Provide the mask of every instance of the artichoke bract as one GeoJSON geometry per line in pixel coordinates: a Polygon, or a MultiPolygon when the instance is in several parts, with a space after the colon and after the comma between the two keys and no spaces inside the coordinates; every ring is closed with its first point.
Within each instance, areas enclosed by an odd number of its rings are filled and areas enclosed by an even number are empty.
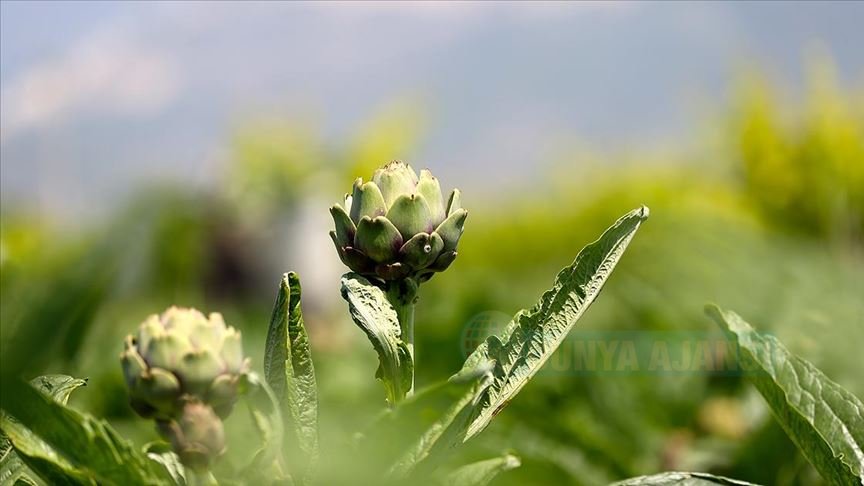
{"type": "Polygon", "coordinates": [[[457,258],[456,250],[468,212],[461,207],[460,192],[455,188],[445,202],[438,180],[427,170],[421,170],[419,177],[409,165],[399,161],[394,161],[375,171],[371,181],[364,183],[360,177],[355,181],[352,194],[345,196],[344,207],[338,204],[329,208],[335,223],[335,230],[329,232],[341,259],[351,270],[362,275],[387,281],[414,278],[421,282],[446,269],[457,258]]]}
{"type": "Polygon", "coordinates": [[[161,315],[151,315],[140,325],[137,334],[127,336],[121,359],[125,379],[130,392],[130,402],[134,410],[145,418],[168,420],[180,417],[186,404],[193,401],[206,403],[223,419],[229,414],[237,398],[237,389],[240,378],[249,371],[249,361],[243,357],[240,332],[226,325],[220,313],[212,313],[207,317],[197,310],[171,307],[161,315]]]}

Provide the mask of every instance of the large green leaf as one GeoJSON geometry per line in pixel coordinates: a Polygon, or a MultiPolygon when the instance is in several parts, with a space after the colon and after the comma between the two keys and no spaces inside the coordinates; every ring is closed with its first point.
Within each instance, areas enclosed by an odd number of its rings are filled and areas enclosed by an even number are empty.
{"type": "MultiPolygon", "coordinates": [[[[0,417],[0,479],[0,485],[13,484],[20,481],[31,484],[94,484],[85,474],[57,455],[55,451],[16,420],[3,413],[0,417]]],[[[86,385],[86,380],[78,379],[65,375],[46,375],[35,378],[31,382],[39,391],[60,403],[65,405],[72,391],[79,387],[86,385]]]]}
{"type": "Polygon", "coordinates": [[[598,239],[581,250],[574,262],[559,273],[552,289],[544,293],[539,302],[531,311],[518,313],[507,327],[501,337],[492,336],[477,348],[466,361],[461,371],[450,380],[457,381],[471,379],[473,385],[469,391],[453,403],[421,438],[411,453],[396,465],[401,473],[428,474],[436,468],[447,452],[479,433],[540,368],[562,342],[566,335],[597,295],[640,225],[648,217],[648,208],[642,207],[623,216],[598,239]]]}
{"type": "Polygon", "coordinates": [[[704,473],[692,472],[668,472],[655,475],[637,477],[614,483],[612,486],[714,486],[718,485],[727,486],[755,486],[751,483],[727,478],[704,473]]]}
{"type": "MultiPolygon", "coordinates": [[[[113,484],[172,484],[172,479],[165,469],[149,459],[116,433],[106,422],[78,412],[53,400],[26,383],[11,379],[3,381],[3,392],[0,396],[3,411],[40,439],[56,455],[57,461],[51,460],[52,464],[61,464],[83,472],[90,479],[98,483],[113,484]]],[[[17,448],[16,438],[9,433],[10,438],[17,448]]],[[[75,484],[75,478],[70,476],[69,481],[75,484]]]]}
{"type": "Polygon", "coordinates": [[[401,330],[396,311],[390,303],[382,289],[372,284],[365,278],[354,273],[346,273],[341,280],[342,297],[349,303],[349,311],[353,320],[364,332],[378,354],[379,366],[376,375],[384,385],[388,400],[392,404],[399,402],[413,386],[413,362],[408,345],[401,338],[401,330]]]}
{"type": "Polygon", "coordinates": [[[480,361],[491,361],[493,365],[491,382],[481,390],[475,416],[466,433],[465,441],[481,432],[540,369],[560,345],[578,320],[598,295],[641,224],[649,216],[648,208],[643,206],[623,216],[604,232],[599,239],[581,250],[573,263],[558,274],[553,287],[542,295],[538,303],[531,310],[518,312],[505,330],[502,336],[491,336],[474,351],[466,361],[466,368],[475,368],[480,361]]]}
{"type": "Polygon", "coordinates": [[[707,306],[706,312],[737,340],[740,364],[745,375],[756,387],[768,403],[774,415],[787,434],[825,479],[833,484],[848,485],[864,483],[864,406],[858,398],[831,380],[812,364],[792,354],[774,336],[762,336],[734,312],[722,310],[715,306],[707,306]]]}
{"type": "Polygon", "coordinates": [[[298,274],[291,272],[283,275],[274,307],[268,332],[265,351],[264,368],[265,379],[281,403],[284,417],[291,420],[293,435],[289,440],[296,445],[301,454],[300,460],[306,470],[311,470],[318,457],[318,402],[316,381],[307,332],[304,326],[300,303],[301,299],[301,289],[298,274]]]}
{"type": "Polygon", "coordinates": [[[521,465],[519,458],[510,454],[506,454],[500,457],[481,461],[460,467],[448,474],[442,483],[446,485],[463,486],[485,486],[500,473],[517,468],[521,465]]]}

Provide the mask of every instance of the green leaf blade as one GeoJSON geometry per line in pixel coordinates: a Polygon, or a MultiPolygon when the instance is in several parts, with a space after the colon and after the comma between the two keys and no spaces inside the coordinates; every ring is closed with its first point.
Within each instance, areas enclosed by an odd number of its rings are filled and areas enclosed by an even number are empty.
{"type": "Polygon", "coordinates": [[[35,484],[94,484],[92,480],[88,480],[85,473],[57,454],[52,448],[17,421],[5,415],[0,420],[0,426],[4,433],[2,449],[4,453],[0,459],[0,484],[10,484],[15,479],[27,480],[35,484]]]}
{"type": "Polygon", "coordinates": [[[318,459],[318,408],[317,385],[308,336],[303,321],[301,305],[301,289],[299,277],[296,273],[290,272],[283,275],[277,296],[267,336],[264,365],[265,379],[282,405],[283,415],[291,420],[294,439],[293,443],[298,447],[309,470],[318,459]]]}
{"type": "MultiPolygon", "coordinates": [[[[60,456],[49,446],[16,420],[3,413],[0,420],[0,484],[11,484],[20,481],[36,484],[67,484],[94,484],[82,471],[75,468],[60,456]]],[[[45,395],[62,404],[66,404],[72,391],[86,384],[86,380],[73,378],[67,375],[44,375],[33,379],[30,383],[45,395]]]]}
{"type": "Polygon", "coordinates": [[[482,431],[539,370],[551,356],[597,296],[643,221],[647,219],[649,213],[648,208],[643,206],[625,215],[603,233],[599,239],[582,249],[572,264],[557,274],[553,288],[544,293],[537,304],[531,310],[518,312],[500,337],[492,336],[478,347],[466,361],[466,367],[474,367],[479,361],[490,360],[494,363],[491,382],[482,392],[477,415],[466,432],[465,441],[482,431]]]}
{"type": "Polygon", "coordinates": [[[775,417],[790,438],[825,479],[833,484],[845,485],[864,484],[864,405],[859,399],[826,376],[811,363],[792,354],[777,340],[771,336],[762,336],[734,312],[722,310],[715,306],[708,306],[705,311],[722,328],[731,334],[738,344],[738,352],[747,377],[764,397],[775,417]]]}
{"type": "Polygon", "coordinates": [[[462,466],[448,474],[442,484],[460,486],[484,486],[488,484],[500,473],[517,468],[522,464],[519,458],[510,454],[506,454],[502,456],[462,466]]]}
{"type": "MultiPolygon", "coordinates": [[[[106,422],[81,413],[67,407],[38,391],[32,386],[16,380],[7,380],[3,382],[2,405],[3,411],[20,424],[22,428],[39,439],[46,446],[40,452],[40,456],[63,469],[70,469],[69,479],[75,485],[75,471],[80,471],[90,480],[102,483],[155,485],[172,483],[168,474],[116,433],[106,422]]],[[[4,418],[4,430],[11,431],[8,427],[7,418],[4,418]]],[[[10,432],[10,437],[17,448],[16,439],[10,432]]]]}
{"type": "Polygon", "coordinates": [[[57,374],[51,375],[43,375],[33,379],[29,382],[41,392],[63,405],[67,404],[69,397],[74,390],[87,385],[87,379],[77,379],[67,375],[57,374]]]}
{"type": "Polygon", "coordinates": [[[376,376],[383,382],[389,403],[394,404],[400,401],[412,387],[414,370],[412,357],[408,345],[403,341],[401,328],[396,311],[388,300],[384,291],[360,275],[353,273],[346,273],[341,280],[341,292],[349,307],[349,311],[354,322],[363,330],[379,357],[379,367],[376,376]]]}
{"type": "Polygon", "coordinates": [[[659,474],[637,477],[614,483],[612,486],[722,486],[757,486],[752,483],[713,475],[705,473],[691,472],[668,472],[659,474]]]}
{"type": "Polygon", "coordinates": [[[439,465],[443,456],[481,431],[503,407],[539,369],[557,347],[600,290],[640,225],[648,217],[648,208],[642,207],[623,216],[596,241],[582,250],[573,263],[558,274],[555,287],[543,294],[539,303],[529,312],[524,311],[517,314],[500,337],[492,336],[484,342],[467,358],[462,370],[450,379],[454,382],[470,382],[469,391],[453,403],[429,429],[394,468],[396,474],[429,474],[439,465]],[[543,345],[541,349],[525,345],[529,338],[543,345]],[[524,368],[514,370],[517,363],[524,368]],[[545,328],[556,327],[544,333],[545,328]],[[556,325],[548,324],[554,319],[556,325]]]}

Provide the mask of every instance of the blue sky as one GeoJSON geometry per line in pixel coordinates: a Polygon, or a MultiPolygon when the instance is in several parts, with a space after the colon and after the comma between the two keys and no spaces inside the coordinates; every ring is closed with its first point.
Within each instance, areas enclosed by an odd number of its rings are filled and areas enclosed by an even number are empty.
{"type": "Polygon", "coordinates": [[[864,74],[864,3],[751,3],[496,3],[360,4],[105,2],[1,2],[0,7],[0,40],[2,203],[17,202],[68,216],[93,214],[122,197],[134,186],[156,179],[181,179],[206,186],[227,160],[232,132],[245,121],[258,117],[315,118],[327,139],[337,143],[355,136],[359,125],[395,99],[411,99],[423,105],[426,114],[424,138],[411,154],[395,154],[448,176],[458,170],[475,176],[493,169],[502,180],[513,179],[570,143],[582,142],[606,150],[689,139],[704,106],[722,106],[735,73],[745,63],[754,63],[785,85],[793,97],[801,90],[805,51],[819,44],[832,54],[844,83],[861,85],[864,74]]]}

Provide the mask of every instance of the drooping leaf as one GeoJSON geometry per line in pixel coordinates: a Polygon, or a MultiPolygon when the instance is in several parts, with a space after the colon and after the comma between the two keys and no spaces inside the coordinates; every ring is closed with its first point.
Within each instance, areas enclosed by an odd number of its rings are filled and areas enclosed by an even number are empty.
{"type": "MultiPolygon", "coordinates": [[[[4,413],[0,419],[0,485],[13,484],[19,481],[31,484],[94,484],[91,480],[82,472],[57,455],[55,451],[17,421],[4,413]]],[[[65,375],[44,375],[31,380],[31,384],[44,394],[56,401],[65,405],[72,391],[79,387],[86,385],[86,380],[78,379],[65,375]]]]}
{"type": "MultiPolygon", "coordinates": [[[[165,484],[173,481],[168,474],[116,433],[106,422],[68,408],[39,392],[33,387],[17,380],[4,380],[0,401],[3,411],[23,427],[42,441],[57,457],[46,457],[49,462],[73,469],[85,473],[86,477],[98,483],[117,484],[165,484]]],[[[17,448],[16,437],[7,430],[13,443],[17,448]]],[[[76,485],[75,475],[69,475],[69,480],[76,485]]]]}
{"type": "Polygon", "coordinates": [[[384,385],[388,400],[392,404],[399,402],[413,386],[413,363],[408,345],[401,339],[401,330],[396,311],[390,303],[382,289],[372,284],[366,278],[354,273],[346,273],[341,280],[341,294],[348,303],[351,317],[366,335],[378,354],[379,366],[376,376],[384,385]]]}
{"type": "Polygon", "coordinates": [[[571,329],[597,296],[643,221],[647,219],[649,212],[644,206],[623,216],[604,232],[599,239],[581,250],[573,263],[558,274],[553,287],[542,295],[539,302],[530,310],[517,313],[506,328],[502,336],[491,336],[474,351],[466,361],[466,367],[473,368],[480,361],[490,361],[494,364],[492,372],[493,380],[481,393],[475,417],[467,430],[465,440],[469,439],[483,430],[496,414],[500,412],[540,369],[564,340],[571,329]]]}
{"type": "Polygon", "coordinates": [[[485,460],[462,466],[451,472],[447,476],[441,484],[459,486],[485,486],[500,473],[517,468],[521,465],[519,458],[510,454],[506,454],[500,457],[485,460]]]}
{"type": "Polygon", "coordinates": [[[746,482],[713,475],[705,473],[691,472],[667,472],[659,474],[637,477],[614,483],[612,486],[714,486],[718,485],[727,486],[756,486],[751,483],[746,482]]]}
{"type": "Polygon", "coordinates": [[[300,303],[301,299],[301,289],[298,274],[291,272],[283,275],[273,311],[266,341],[264,368],[265,378],[281,404],[284,418],[291,420],[292,432],[288,438],[289,444],[296,446],[302,456],[299,460],[307,471],[312,471],[318,455],[318,426],[317,421],[318,409],[317,386],[307,332],[304,326],[300,303]]]}
{"type": "Polygon", "coordinates": [[[811,363],[792,354],[774,336],[762,336],[734,312],[722,310],[715,306],[707,306],[705,312],[736,339],[741,368],[765,399],[784,431],[825,479],[834,485],[864,484],[864,404],[855,396],[827,377],[811,363]]]}

